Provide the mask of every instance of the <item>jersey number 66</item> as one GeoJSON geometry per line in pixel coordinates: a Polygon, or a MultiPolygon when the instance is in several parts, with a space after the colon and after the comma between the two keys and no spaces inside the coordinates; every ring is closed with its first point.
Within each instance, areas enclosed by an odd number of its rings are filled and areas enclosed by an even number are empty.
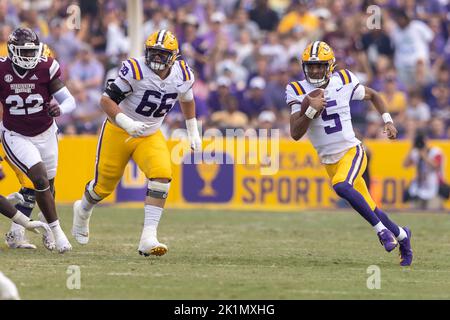
{"type": "Polygon", "coordinates": [[[136,109],[135,112],[146,117],[150,117],[152,116],[157,118],[165,116],[173,107],[173,101],[170,103],[168,103],[167,99],[176,99],[178,95],[177,93],[170,93],[162,95],[160,92],[152,90],[147,90],[144,94],[142,100],[136,109]],[[156,103],[149,101],[150,95],[158,99],[162,99],[159,105],[156,103]]]}

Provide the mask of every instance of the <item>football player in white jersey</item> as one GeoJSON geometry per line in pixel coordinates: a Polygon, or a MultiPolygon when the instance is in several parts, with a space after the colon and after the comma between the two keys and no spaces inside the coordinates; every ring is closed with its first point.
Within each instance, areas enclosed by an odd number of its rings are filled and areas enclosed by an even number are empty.
{"type": "Polygon", "coordinates": [[[400,227],[390,220],[386,214],[381,209],[377,207],[369,192],[362,175],[367,165],[367,158],[362,144],[355,136],[351,122],[350,105],[350,100],[367,100],[371,101],[382,117],[385,123],[384,130],[389,139],[396,139],[397,131],[381,97],[376,91],[359,83],[357,78],[351,71],[344,69],[334,73],[335,65],[335,57],[332,49],[323,41],[314,41],[307,46],[302,55],[302,65],[306,80],[292,82],[286,86],[287,103],[291,108],[290,131],[293,139],[298,140],[306,133],[319,155],[321,161],[325,166],[332,183],[334,189],[338,195],[348,201],[355,210],[372,225],[385,249],[389,252],[399,246],[402,266],[409,266],[412,262],[412,251],[410,242],[411,232],[408,227],[400,227]],[[319,88],[323,89],[322,94],[315,97],[308,96],[309,105],[304,112],[300,112],[303,99],[311,92],[319,88]]]}
{"type": "Polygon", "coordinates": [[[183,60],[177,60],[179,54],[177,38],[169,31],[161,30],[149,36],[145,44],[145,56],[129,59],[123,62],[117,78],[109,83],[101,100],[101,106],[108,117],[102,128],[98,144],[94,179],[88,182],[83,197],[74,204],[73,236],[81,244],[86,244],[89,239],[89,220],[94,206],[113,191],[123,174],[124,168],[132,158],[148,179],[148,188],[145,203],[145,213],[144,226],[138,250],[141,255],[164,255],[169,248],[157,240],[157,229],[169,190],[172,177],[170,155],[166,141],[160,130],[164,118],[178,99],[185,118],[189,138],[193,151],[201,148],[201,141],[197,126],[193,90],[194,74],[183,60]]]}

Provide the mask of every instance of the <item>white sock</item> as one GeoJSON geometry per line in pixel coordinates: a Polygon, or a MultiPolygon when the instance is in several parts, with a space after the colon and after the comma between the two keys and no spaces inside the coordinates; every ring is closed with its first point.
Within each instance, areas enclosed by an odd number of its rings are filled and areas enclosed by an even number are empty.
{"type": "Polygon", "coordinates": [[[94,207],[97,204],[92,204],[92,203],[88,201],[84,193],[81,200],[81,206],[83,210],[87,211],[91,211],[94,207]]]}
{"type": "Polygon", "coordinates": [[[408,237],[407,236],[407,235],[405,231],[402,227],[399,227],[399,231],[400,231],[399,235],[396,237],[398,241],[400,241],[408,237]]]}
{"type": "Polygon", "coordinates": [[[23,230],[24,230],[26,229],[22,226],[14,222],[12,222],[11,225],[10,231],[13,232],[19,232],[23,230]]]}
{"type": "Polygon", "coordinates": [[[61,237],[65,237],[65,235],[61,227],[60,226],[59,220],[57,220],[49,224],[49,226],[51,229],[56,240],[57,239],[61,237]]]}
{"type": "Polygon", "coordinates": [[[373,225],[373,229],[374,229],[376,233],[378,233],[387,228],[382,224],[381,220],[379,223],[374,226],[373,225]]]}
{"type": "Polygon", "coordinates": [[[152,205],[145,205],[144,208],[145,212],[144,225],[144,229],[149,230],[155,230],[156,232],[163,210],[163,208],[154,206],[152,205]]]}

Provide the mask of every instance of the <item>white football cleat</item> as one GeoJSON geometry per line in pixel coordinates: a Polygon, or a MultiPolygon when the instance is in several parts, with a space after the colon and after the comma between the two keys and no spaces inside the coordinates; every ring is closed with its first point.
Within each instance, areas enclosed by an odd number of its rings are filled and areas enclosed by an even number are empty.
{"type": "Polygon", "coordinates": [[[20,300],[20,299],[17,288],[14,283],[1,272],[0,273],[0,300],[20,300]]]}
{"type": "Polygon", "coordinates": [[[64,232],[63,234],[58,236],[56,240],[56,248],[59,253],[61,253],[61,254],[72,250],[72,247],[69,241],[65,235],[64,232]]]}
{"type": "Polygon", "coordinates": [[[25,235],[25,230],[26,229],[22,228],[21,229],[17,229],[12,231],[9,231],[5,236],[5,241],[7,245],[10,249],[36,249],[35,245],[29,242],[29,241],[25,235]]]}
{"type": "Polygon", "coordinates": [[[86,211],[82,208],[81,204],[81,200],[79,200],[74,203],[73,208],[73,221],[72,234],[76,240],[79,244],[86,245],[89,241],[89,222],[92,211],[86,211]]]}
{"type": "MultiPolygon", "coordinates": [[[[42,241],[44,246],[47,250],[52,251],[56,248],[56,244],[54,236],[52,232],[46,232],[44,231],[42,235],[42,241]]],[[[38,219],[42,222],[47,223],[47,222],[42,212],[39,212],[38,215],[38,219]]]]}
{"type": "Polygon", "coordinates": [[[161,243],[157,239],[157,232],[156,227],[152,226],[147,226],[143,228],[143,230],[138,249],[139,254],[147,257],[151,255],[161,256],[167,253],[168,249],[166,245],[161,243]]]}
{"type": "Polygon", "coordinates": [[[151,255],[160,256],[164,255],[168,252],[168,248],[166,245],[159,242],[156,237],[152,236],[150,237],[141,238],[141,239],[138,250],[139,254],[144,256],[147,257],[151,255]]]}

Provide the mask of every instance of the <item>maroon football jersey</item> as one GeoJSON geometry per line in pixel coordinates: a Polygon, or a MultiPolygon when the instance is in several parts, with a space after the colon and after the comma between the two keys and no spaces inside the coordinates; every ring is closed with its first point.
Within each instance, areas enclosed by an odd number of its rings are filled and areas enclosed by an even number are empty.
{"type": "Polygon", "coordinates": [[[0,101],[3,106],[3,124],[6,129],[19,133],[26,136],[35,136],[47,130],[53,123],[53,118],[48,115],[45,104],[51,101],[52,97],[49,90],[49,85],[51,81],[61,76],[59,64],[55,59],[48,57],[41,57],[35,68],[28,70],[23,76],[19,74],[13,66],[12,61],[8,58],[0,58],[0,101]]]}

